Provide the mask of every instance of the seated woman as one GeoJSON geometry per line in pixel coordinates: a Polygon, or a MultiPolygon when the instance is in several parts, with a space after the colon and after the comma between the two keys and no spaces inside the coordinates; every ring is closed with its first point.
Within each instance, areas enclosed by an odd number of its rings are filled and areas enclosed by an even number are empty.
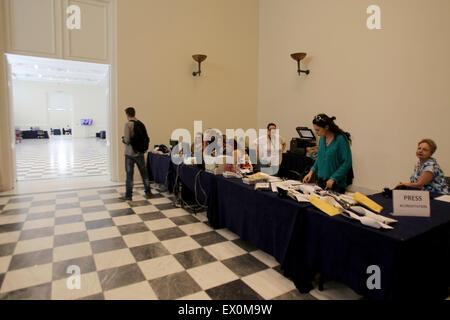
{"type": "Polygon", "coordinates": [[[323,189],[336,191],[344,194],[347,187],[347,177],[352,167],[352,155],[350,147],[351,137],[349,133],[345,132],[334,123],[335,117],[331,118],[324,114],[320,114],[313,119],[313,125],[316,133],[320,138],[319,142],[318,157],[310,171],[303,179],[303,183],[309,183],[314,173],[317,173],[319,179],[318,184],[323,189]]]}
{"type": "Polygon", "coordinates": [[[432,156],[435,152],[437,148],[436,143],[430,139],[423,139],[418,144],[416,154],[418,161],[415,166],[414,171],[410,179],[410,183],[404,183],[400,182],[395,188],[400,189],[403,187],[422,189],[427,191],[445,194],[449,194],[449,189],[447,183],[446,183],[444,174],[437,162],[432,156]]]}

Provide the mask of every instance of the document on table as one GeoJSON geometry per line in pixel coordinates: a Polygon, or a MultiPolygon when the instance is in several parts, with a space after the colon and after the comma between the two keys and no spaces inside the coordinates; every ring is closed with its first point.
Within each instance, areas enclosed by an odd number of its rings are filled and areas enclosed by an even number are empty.
{"type": "Polygon", "coordinates": [[[435,198],[435,200],[443,201],[445,202],[449,202],[450,204],[450,195],[445,195],[435,198]]]}

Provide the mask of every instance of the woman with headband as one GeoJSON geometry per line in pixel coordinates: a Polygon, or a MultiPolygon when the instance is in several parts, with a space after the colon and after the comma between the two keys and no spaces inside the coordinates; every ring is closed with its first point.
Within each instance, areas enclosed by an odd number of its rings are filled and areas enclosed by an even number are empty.
{"type": "Polygon", "coordinates": [[[334,121],[335,117],[330,118],[325,114],[319,114],[314,118],[313,123],[314,129],[316,133],[320,138],[319,143],[318,157],[310,171],[303,179],[304,184],[309,182],[315,172],[319,178],[318,185],[323,189],[336,191],[344,194],[347,187],[347,177],[352,167],[352,155],[350,147],[351,137],[349,133],[344,131],[337,126],[334,121]]]}

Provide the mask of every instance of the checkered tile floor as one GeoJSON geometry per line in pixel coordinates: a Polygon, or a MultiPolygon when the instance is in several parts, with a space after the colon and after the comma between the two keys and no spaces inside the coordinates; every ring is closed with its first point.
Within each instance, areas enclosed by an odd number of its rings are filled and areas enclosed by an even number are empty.
{"type": "Polygon", "coordinates": [[[50,139],[41,139],[25,140],[21,143],[16,144],[17,180],[22,181],[29,180],[50,179],[59,178],[93,176],[108,175],[108,167],[106,141],[96,138],[72,138],[72,136],[51,136],[50,139]]]}
{"type": "Polygon", "coordinates": [[[299,293],[291,281],[282,276],[279,265],[274,258],[243,241],[236,235],[225,229],[215,231],[209,227],[204,212],[193,215],[183,209],[173,207],[173,196],[152,186],[154,195],[149,201],[144,198],[142,189],[136,188],[132,202],[123,202],[118,199],[124,192],[124,187],[118,187],[36,194],[10,197],[0,196],[0,299],[201,299],[227,300],[232,299],[314,299],[312,295],[299,293]],[[68,288],[69,266],[79,266],[81,288],[72,290],[68,288]]]}

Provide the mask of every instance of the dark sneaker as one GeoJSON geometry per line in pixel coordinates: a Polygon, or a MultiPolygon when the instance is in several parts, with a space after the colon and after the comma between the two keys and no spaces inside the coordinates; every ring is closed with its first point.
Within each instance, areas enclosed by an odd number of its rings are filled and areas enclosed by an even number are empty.
{"type": "Polygon", "coordinates": [[[132,198],[130,197],[123,196],[118,198],[121,200],[126,201],[132,201],[132,198]]]}
{"type": "Polygon", "coordinates": [[[145,194],[145,198],[148,199],[152,198],[153,196],[154,195],[150,192],[146,192],[145,194]]]}

